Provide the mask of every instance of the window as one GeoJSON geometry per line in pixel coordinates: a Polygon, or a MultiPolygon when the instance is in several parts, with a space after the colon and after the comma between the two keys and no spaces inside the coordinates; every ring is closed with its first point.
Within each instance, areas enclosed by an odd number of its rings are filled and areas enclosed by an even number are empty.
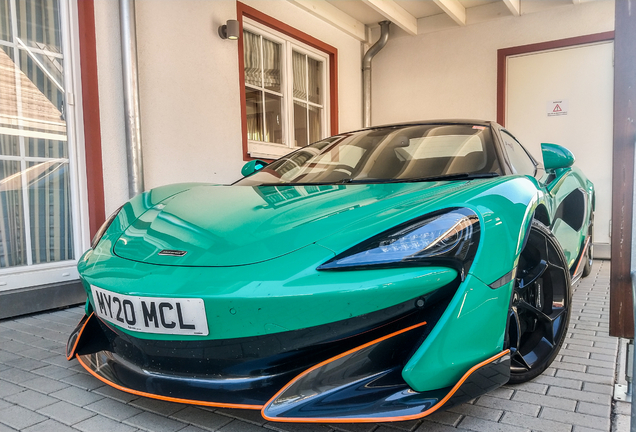
{"type": "Polygon", "coordinates": [[[296,30],[237,1],[238,14],[242,19],[243,34],[240,43],[244,100],[243,114],[244,148],[244,159],[255,158],[276,159],[295,149],[337,133],[337,115],[335,89],[337,50],[310,36],[296,30]]]}
{"type": "Polygon", "coordinates": [[[504,130],[501,134],[504,141],[504,146],[510,163],[515,173],[534,176],[536,169],[536,165],[529,155],[517,140],[504,130]]]}
{"type": "Polygon", "coordinates": [[[82,235],[75,198],[77,189],[74,135],[74,105],[72,101],[73,85],[69,48],[69,2],[65,0],[0,0],[0,276],[4,282],[1,290],[32,284],[57,282],[76,274],[74,263],[81,251],[82,235]],[[31,277],[20,273],[29,270],[31,277]],[[36,274],[43,275],[38,280],[36,274]]]}

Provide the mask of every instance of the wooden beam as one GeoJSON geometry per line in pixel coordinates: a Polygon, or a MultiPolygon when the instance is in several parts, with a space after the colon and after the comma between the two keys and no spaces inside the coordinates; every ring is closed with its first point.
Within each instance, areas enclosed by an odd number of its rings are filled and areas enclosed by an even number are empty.
{"type": "Polygon", "coordinates": [[[466,10],[464,6],[457,0],[433,0],[435,4],[436,4],[448,15],[458,24],[462,26],[466,24],[466,10]]]}
{"type": "Polygon", "coordinates": [[[305,10],[315,16],[339,29],[360,41],[366,41],[366,29],[364,24],[326,1],[327,0],[287,0],[305,10]]]}
{"type": "Polygon", "coordinates": [[[514,16],[520,16],[521,12],[520,11],[520,0],[503,0],[504,3],[510,11],[514,16]]]}
{"type": "Polygon", "coordinates": [[[634,338],[634,310],[632,304],[631,261],[633,202],[634,172],[634,143],[636,139],[636,126],[633,119],[636,118],[636,59],[636,15],[630,9],[631,1],[617,1],[615,5],[614,81],[614,111],[612,189],[612,215],[609,330],[610,336],[634,338]]]}
{"type": "Polygon", "coordinates": [[[396,25],[411,35],[417,35],[417,19],[400,6],[394,0],[361,0],[396,25]]]}

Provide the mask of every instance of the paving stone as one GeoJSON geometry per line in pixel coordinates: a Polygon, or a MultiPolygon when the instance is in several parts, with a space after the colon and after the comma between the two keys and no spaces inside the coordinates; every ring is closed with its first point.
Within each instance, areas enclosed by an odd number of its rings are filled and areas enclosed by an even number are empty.
{"type": "Polygon", "coordinates": [[[611,394],[604,394],[594,393],[586,391],[575,390],[559,387],[550,387],[548,391],[548,395],[552,396],[565,398],[573,400],[577,400],[595,403],[607,404],[611,403],[611,394]]]}
{"type": "Polygon", "coordinates": [[[99,415],[96,415],[88,419],[74,425],[74,428],[78,429],[84,432],[102,432],[106,431],[111,432],[134,432],[136,428],[123,424],[99,415]]]}
{"type": "Polygon", "coordinates": [[[516,391],[519,390],[525,391],[538,394],[546,394],[548,389],[548,385],[539,383],[534,381],[518,384],[512,384],[505,387],[516,391]]]}
{"type": "Polygon", "coordinates": [[[63,401],[60,401],[52,405],[47,406],[38,410],[38,412],[54,419],[60,422],[68,425],[72,425],[95,416],[94,412],[76,406],[63,401]]]}
{"type": "Polygon", "coordinates": [[[47,365],[47,364],[35,359],[31,359],[23,357],[19,357],[18,359],[12,360],[8,362],[3,362],[7,365],[10,366],[27,371],[32,371],[47,365]]]}
{"type": "MultiPolygon", "coordinates": [[[[510,412],[506,412],[500,422],[511,425],[522,425],[536,431],[537,430],[544,430],[554,432],[570,432],[572,428],[571,424],[567,424],[563,422],[551,420],[553,419],[538,418],[510,412]]],[[[542,411],[551,408],[544,408],[542,411]]]]}
{"type": "Polygon", "coordinates": [[[55,380],[48,378],[35,375],[37,378],[21,383],[23,386],[42,393],[48,394],[62,389],[68,387],[68,384],[55,380]]]}
{"type": "MultiPolygon", "coordinates": [[[[5,364],[5,362],[8,362],[17,359],[23,358],[21,356],[9,351],[3,350],[0,349],[0,363],[5,364]]],[[[2,343],[6,343],[6,341],[2,343]]]]}
{"type": "Polygon", "coordinates": [[[601,384],[585,382],[583,384],[583,390],[597,393],[606,394],[613,394],[614,390],[614,386],[613,385],[601,384]]]}
{"type": "Polygon", "coordinates": [[[603,376],[611,377],[612,382],[615,374],[615,372],[614,368],[597,367],[593,366],[588,366],[586,372],[588,374],[602,375],[603,376]]]}
{"type": "MultiPolygon", "coordinates": [[[[446,425],[429,422],[424,421],[415,432],[457,432],[458,429],[446,425]]],[[[395,431],[385,426],[381,426],[381,427],[375,430],[375,432],[392,432],[395,431]]]]}
{"type": "MultiPolygon", "coordinates": [[[[331,424],[328,426],[336,431],[343,432],[371,432],[375,431],[378,425],[374,423],[340,423],[338,424],[331,424]]],[[[436,425],[435,423],[431,423],[432,425],[436,425]]],[[[395,432],[395,430],[391,431],[395,432]]],[[[457,432],[456,430],[453,432],[457,432]]]]}
{"type": "Polygon", "coordinates": [[[466,429],[479,432],[527,432],[531,430],[526,427],[518,426],[522,424],[528,426],[520,422],[518,425],[504,424],[467,416],[458,424],[458,429],[466,429]]]}
{"type": "Polygon", "coordinates": [[[188,405],[169,402],[149,398],[141,397],[133,401],[129,404],[144,410],[149,411],[163,415],[169,416],[179,411],[188,406],[188,405]]]}
{"type": "Polygon", "coordinates": [[[561,369],[557,371],[556,378],[564,378],[575,381],[588,382],[602,384],[606,384],[610,385],[613,384],[613,377],[576,372],[561,369]]]}
{"type": "Polygon", "coordinates": [[[631,415],[631,403],[627,402],[619,401],[614,401],[614,413],[618,414],[619,415],[631,415]]]}
{"type": "MultiPolygon", "coordinates": [[[[185,427],[187,425],[181,422],[169,419],[163,416],[148,412],[143,412],[125,420],[124,423],[138,428],[152,432],[175,432],[185,427]]],[[[251,425],[249,425],[255,427],[257,426],[251,425]]]]}
{"type": "MultiPolygon", "coordinates": [[[[425,418],[427,421],[432,422],[443,424],[456,427],[458,423],[462,420],[464,416],[462,413],[449,411],[437,411],[425,418]]],[[[461,405],[455,408],[461,407],[466,405],[461,405]]],[[[470,407],[473,405],[468,405],[470,407]]]]}
{"type": "Polygon", "coordinates": [[[564,363],[559,361],[555,361],[550,365],[550,369],[554,370],[559,369],[569,370],[571,371],[585,373],[586,371],[587,365],[568,363],[564,363]]]}
{"type": "Polygon", "coordinates": [[[578,402],[576,412],[607,418],[610,418],[612,409],[611,405],[607,405],[595,404],[587,402],[578,402]]]}
{"type": "Polygon", "coordinates": [[[23,432],[77,432],[76,430],[70,427],[58,422],[54,420],[49,419],[42,422],[24,429],[23,428],[23,432]]]}
{"type": "MultiPolygon", "coordinates": [[[[204,429],[216,430],[233,421],[232,417],[225,416],[218,413],[213,412],[196,407],[189,406],[171,415],[170,418],[180,421],[184,423],[188,423],[204,429]]],[[[260,415],[260,411],[256,411],[260,415]]],[[[263,418],[263,424],[265,422],[263,418]]]]}
{"type": "Polygon", "coordinates": [[[217,409],[215,412],[221,415],[230,417],[260,425],[262,425],[266,422],[259,410],[241,409],[217,409]]]}
{"type": "Polygon", "coordinates": [[[75,372],[69,369],[49,364],[45,364],[44,366],[37,369],[30,371],[35,374],[47,377],[53,379],[59,379],[67,377],[71,375],[75,374],[75,372]]]}
{"type": "Polygon", "coordinates": [[[43,416],[25,408],[15,405],[11,406],[11,407],[0,410],[0,422],[13,428],[20,430],[46,420],[46,417],[43,416]]]}
{"type": "Polygon", "coordinates": [[[90,390],[95,389],[101,387],[103,383],[91,375],[80,373],[75,374],[61,379],[62,382],[76,386],[85,389],[90,390]]]}
{"type": "Polygon", "coordinates": [[[0,372],[0,379],[11,382],[15,384],[19,384],[33,379],[38,377],[38,375],[33,374],[30,372],[19,369],[13,367],[0,372]]]}
{"type": "Polygon", "coordinates": [[[16,405],[15,404],[8,402],[4,400],[0,400],[0,410],[10,407],[14,405],[16,405]]]}
{"type": "Polygon", "coordinates": [[[57,402],[57,399],[50,397],[38,392],[31,390],[25,390],[25,391],[6,397],[5,400],[12,403],[19,405],[32,410],[36,410],[38,409],[57,402]]]}
{"type": "Polygon", "coordinates": [[[559,362],[566,363],[570,363],[583,365],[587,366],[604,367],[602,368],[614,369],[616,365],[612,362],[608,362],[602,361],[586,358],[576,357],[572,357],[567,355],[563,355],[559,362]]]}
{"type": "Polygon", "coordinates": [[[30,348],[26,350],[21,352],[20,351],[20,356],[31,358],[39,360],[43,360],[57,355],[57,354],[45,349],[37,348],[30,348]]]}
{"type": "Polygon", "coordinates": [[[615,359],[615,355],[608,355],[591,352],[589,358],[591,359],[604,361],[609,362],[615,362],[616,358],[615,359]]]}
{"type": "MultiPolygon", "coordinates": [[[[501,410],[510,411],[531,416],[537,416],[541,407],[540,405],[526,402],[522,402],[515,400],[509,400],[491,397],[489,395],[485,395],[478,398],[475,405],[501,410]]],[[[539,396],[530,393],[526,393],[538,398],[546,398],[546,396],[539,396]]],[[[523,391],[518,393],[524,393],[523,391]]]]}
{"type": "Polygon", "coordinates": [[[572,425],[576,424],[576,425],[598,429],[609,430],[610,424],[609,416],[605,418],[579,413],[574,413],[547,407],[540,412],[540,417],[565,423],[572,425]]]}
{"type": "MultiPolygon", "coordinates": [[[[392,422],[386,423],[379,423],[380,425],[385,426],[402,431],[407,431],[411,432],[419,428],[419,426],[424,422],[421,420],[411,420],[409,421],[392,422]]],[[[429,423],[432,424],[438,424],[436,423],[429,423]]]]}
{"type": "Polygon", "coordinates": [[[524,403],[528,403],[536,405],[553,407],[565,410],[574,411],[576,407],[576,400],[567,399],[560,397],[556,397],[545,395],[539,395],[527,392],[517,391],[513,397],[513,401],[516,401],[524,403]]]}
{"type": "Polygon", "coordinates": [[[110,398],[118,400],[125,403],[128,403],[134,400],[139,399],[139,396],[129,393],[121,391],[115,388],[108,385],[104,385],[91,391],[100,395],[106,396],[110,398]]]}
{"type": "Polygon", "coordinates": [[[19,393],[25,390],[25,388],[18,385],[13,384],[6,381],[0,380],[0,398],[3,398],[10,395],[14,394],[19,393]]]}
{"type": "Polygon", "coordinates": [[[114,420],[121,421],[133,416],[140,414],[141,410],[113,399],[108,398],[104,398],[86,406],[83,408],[110,418],[114,420]]]}
{"type": "MultiPolygon", "coordinates": [[[[328,426],[320,424],[310,423],[279,423],[269,422],[265,424],[265,428],[285,432],[327,432],[331,429],[328,426]]],[[[226,426],[226,427],[230,427],[231,423],[226,426]]],[[[232,432],[230,430],[223,432],[232,432]]],[[[396,425],[399,423],[395,423],[396,425]]]]}
{"type": "Polygon", "coordinates": [[[482,406],[478,406],[467,404],[462,404],[449,409],[449,413],[450,412],[461,414],[492,421],[497,421],[502,417],[503,411],[482,406]]]}
{"type": "Polygon", "coordinates": [[[264,430],[260,427],[250,423],[246,423],[239,420],[232,420],[231,422],[220,429],[221,432],[261,432],[264,430]]]}
{"type": "Polygon", "coordinates": [[[514,391],[512,387],[511,388],[505,387],[500,387],[488,393],[489,396],[495,397],[503,399],[511,399],[515,391],[514,391]]]}
{"type": "Polygon", "coordinates": [[[578,390],[582,388],[582,380],[569,379],[564,377],[554,377],[548,376],[540,375],[532,381],[539,383],[545,384],[550,386],[554,386],[578,390]]]}
{"type": "Polygon", "coordinates": [[[615,432],[630,432],[631,417],[624,415],[618,415],[613,418],[612,431],[615,432]]]}
{"type": "Polygon", "coordinates": [[[179,431],[180,432],[204,432],[206,431],[202,429],[192,425],[189,425],[179,431]]]}
{"type": "Polygon", "coordinates": [[[86,390],[71,386],[63,389],[49,394],[53,397],[62,400],[81,407],[90,404],[99,400],[103,399],[103,396],[94,393],[86,390]]]}

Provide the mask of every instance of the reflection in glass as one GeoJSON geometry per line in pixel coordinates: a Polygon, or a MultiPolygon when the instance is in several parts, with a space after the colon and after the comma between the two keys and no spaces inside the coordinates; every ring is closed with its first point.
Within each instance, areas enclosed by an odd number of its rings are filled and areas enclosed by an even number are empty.
{"type": "Polygon", "coordinates": [[[0,134],[0,155],[7,156],[19,156],[20,152],[19,143],[19,137],[10,135],[0,134]]]}
{"type": "Polygon", "coordinates": [[[262,104],[262,92],[260,91],[247,88],[246,91],[246,102],[247,124],[247,134],[248,140],[261,141],[263,140],[263,124],[262,119],[263,115],[262,104]]]}
{"type": "Polygon", "coordinates": [[[68,147],[66,141],[45,139],[27,138],[25,147],[27,156],[33,157],[54,158],[68,158],[68,147]]]}
{"type": "Polygon", "coordinates": [[[22,198],[22,178],[20,172],[20,162],[16,161],[0,161],[0,267],[2,268],[23,265],[27,264],[24,219],[24,210],[22,198]]]}
{"type": "Polygon", "coordinates": [[[278,44],[263,38],[263,70],[264,88],[274,91],[279,92],[281,91],[281,46],[278,44]]]}
{"type": "Polygon", "coordinates": [[[28,183],[30,217],[31,245],[34,264],[73,259],[74,258],[68,165],[67,162],[53,160],[40,163],[29,163],[26,174],[28,183]]]}
{"type": "Polygon", "coordinates": [[[320,140],[321,136],[321,111],[319,108],[309,105],[308,120],[309,118],[309,142],[311,143],[320,140]]]}
{"type": "Polygon", "coordinates": [[[323,63],[308,57],[308,79],[309,101],[314,103],[321,104],[322,76],[322,69],[323,63]]]}
{"type": "Polygon", "coordinates": [[[266,93],[265,93],[265,135],[263,141],[275,143],[283,143],[282,130],[282,97],[266,93]]]}
{"type": "Polygon", "coordinates": [[[307,100],[306,73],[306,56],[295,51],[293,51],[293,89],[294,97],[300,99],[307,100]]]}
{"type": "Polygon", "coordinates": [[[307,137],[307,106],[306,104],[294,101],[294,126],[295,146],[304,146],[308,144],[307,137]]]}
{"type": "Polygon", "coordinates": [[[9,7],[9,0],[0,0],[0,40],[12,42],[11,31],[11,21],[9,7]]]}
{"type": "Polygon", "coordinates": [[[26,46],[61,53],[61,32],[58,0],[16,0],[18,28],[17,29],[18,36],[26,46]]]}
{"type": "Polygon", "coordinates": [[[244,61],[244,66],[245,84],[261,87],[262,85],[260,50],[260,36],[259,36],[247,31],[243,31],[244,61]]]}

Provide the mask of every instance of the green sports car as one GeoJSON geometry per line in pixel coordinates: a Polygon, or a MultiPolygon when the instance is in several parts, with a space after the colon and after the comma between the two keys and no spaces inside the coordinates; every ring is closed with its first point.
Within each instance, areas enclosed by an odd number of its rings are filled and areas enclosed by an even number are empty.
{"type": "Polygon", "coordinates": [[[331,137],[299,149],[269,164],[255,159],[243,166],[243,178],[231,185],[181,184],[159,187],[132,198],[105,222],[77,266],[88,296],[86,314],[68,340],[67,358],[76,358],[95,377],[116,388],[139,395],[193,404],[260,410],[266,420],[288,422],[371,422],[415,419],[468,400],[508,382],[524,382],[541,374],[551,364],[565,338],[571,309],[571,283],[591,272],[594,187],[574,165],[574,155],[556,144],[542,144],[543,163],[536,161],[506,129],[493,122],[459,120],[423,122],[370,128],[331,137]]]}

